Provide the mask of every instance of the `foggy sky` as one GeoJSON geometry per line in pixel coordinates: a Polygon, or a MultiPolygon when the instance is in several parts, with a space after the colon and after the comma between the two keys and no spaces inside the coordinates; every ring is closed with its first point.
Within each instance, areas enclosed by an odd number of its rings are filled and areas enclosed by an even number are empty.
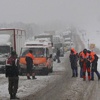
{"type": "Polygon", "coordinates": [[[100,0],[0,0],[0,23],[4,22],[6,23],[17,22],[32,23],[41,24],[57,20],[69,23],[73,23],[79,25],[83,25],[84,28],[85,26],[92,27],[99,27],[100,23],[100,0]]]}

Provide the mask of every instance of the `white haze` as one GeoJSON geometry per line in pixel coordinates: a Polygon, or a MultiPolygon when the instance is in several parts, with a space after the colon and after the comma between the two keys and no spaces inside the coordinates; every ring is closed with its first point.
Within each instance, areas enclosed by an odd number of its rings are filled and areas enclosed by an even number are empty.
{"type": "Polygon", "coordinates": [[[100,27],[100,0],[0,0],[0,23],[6,22],[4,23],[19,22],[29,23],[44,24],[50,22],[56,21],[60,21],[66,23],[70,23],[84,28],[93,29],[99,29],[100,27]]]}

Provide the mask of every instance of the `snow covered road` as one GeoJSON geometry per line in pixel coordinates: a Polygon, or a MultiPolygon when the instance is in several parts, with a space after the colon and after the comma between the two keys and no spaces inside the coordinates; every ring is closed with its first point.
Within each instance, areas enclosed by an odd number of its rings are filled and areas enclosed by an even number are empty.
{"type": "MultiPolygon", "coordinates": [[[[89,80],[83,81],[79,76],[76,78],[71,78],[71,72],[70,63],[68,58],[69,56],[69,52],[67,52],[64,57],[61,58],[61,63],[58,63],[54,62],[54,66],[53,71],[54,69],[53,73],[51,73],[47,76],[35,76],[38,78],[35,80],[27,80],[26,76],[20,76],[19,79],[19,87],[17,95],[22,99],[20,100],[89,100],[90,97],[92,92],[95,87],[95,83],[97,82],[97,78],[96,81],[87,81],[89,80]]],[[[9,100],[8,87],[8,83],[7,78],[4,77],[6,76],[1,74],[0,77],[0,100],[9,100]]],[[[79,36],[75,35],[74,37],[75,39],[76,47],[78,51],[79,52],[81,48],[82,50],[84,47],[84,46],[79,38],[79,36]]]]}

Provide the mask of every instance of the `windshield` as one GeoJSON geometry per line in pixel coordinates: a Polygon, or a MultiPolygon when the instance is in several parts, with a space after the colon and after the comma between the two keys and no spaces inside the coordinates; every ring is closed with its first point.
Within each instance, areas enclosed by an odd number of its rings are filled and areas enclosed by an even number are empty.
{"type": "Polygon", "coordinates": [[[34,51],[33,52],[33,55],[36,57],[44,57],[45,55],[45,49],[43,48],[22,48],[21,52],[21,56],[25,56],[29,51],[30,50],[34,51]]]}
{"type": "Polygon", "coordinates": [[[8,46],[0,46],[0,55],[3,54],[10,53],[10,47],[8,46]]]}

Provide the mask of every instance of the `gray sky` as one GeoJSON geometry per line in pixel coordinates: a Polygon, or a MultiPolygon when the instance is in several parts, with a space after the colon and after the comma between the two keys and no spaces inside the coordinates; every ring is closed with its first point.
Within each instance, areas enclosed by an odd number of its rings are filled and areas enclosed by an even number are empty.
{"type": "Polygon", "coordinates": [[[9,23],[12,22],[21,22],[19,21],[26,23],[33,23],[31,22],[42,24],[48,22],[57,20],[66,22],[70,22],[75,24],[80,25],[92,27],[97,27],[99,25],[100,21],[100,0],[0,0],[0,23],[5,22],[9,23]]]}

